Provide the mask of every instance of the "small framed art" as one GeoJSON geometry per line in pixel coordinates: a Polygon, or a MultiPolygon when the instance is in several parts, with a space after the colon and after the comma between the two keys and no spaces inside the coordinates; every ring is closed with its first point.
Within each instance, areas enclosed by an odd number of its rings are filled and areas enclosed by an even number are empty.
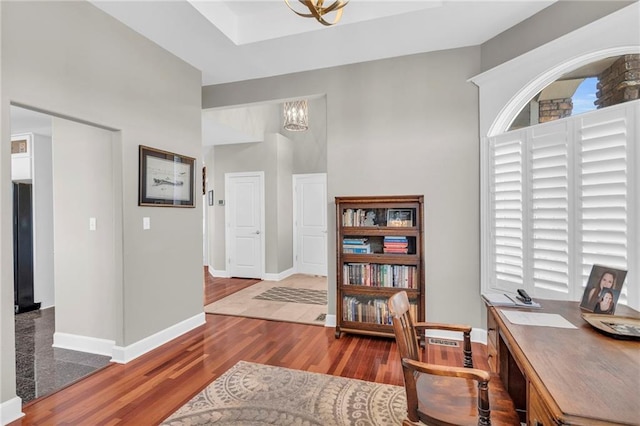
{"type": "Polygon", "coordinates": [[[194,197],[195,177],[194,171],[195,165],[195,158],[185,156],[140,145],[139,150],[139,206],[183,207],[195,207],[194,197]]]}
{"type": "Polygon", "coordinates": [[[580,307],[582,310],[599,314],[613,314],[627,273],[628,271],[600,265],[593,265],[581,302],[580,307]]]}
{"type": "Polygon", "coordinates": [[[413,227],[413,209],[387,209],[387,227],[413,227]]]}

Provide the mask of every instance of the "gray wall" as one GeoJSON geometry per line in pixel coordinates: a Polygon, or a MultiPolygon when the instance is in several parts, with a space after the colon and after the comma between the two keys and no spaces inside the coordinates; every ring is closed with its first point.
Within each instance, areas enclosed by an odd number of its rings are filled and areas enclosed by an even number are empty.
{"type": "Polygon", "coordinates": [[[53,203],[52,180],[52,146],[51,137],[34,134],[34,150],[33,191],[35,240],[34,249],[34,297],[36,302],[42,302],[41,308],[47,308],[53,306],[55,302],[55,295],[53,279],[54,268],[53,251],[54,238],[53,233],[53,203]]]}
{"type": "MultiPolygon", "coordinates": [[[[115,281],[114,324],[106,325],[113,333],[117,345],[126,347],[167,328],[202,313],[202,216],[199,195],[196,208],[158,208],[138,206],[138,145],[142,144],[198,158],[201,150],[201,73],[86,2],[1,2],[1,85],[0,204],[2,213],[0,225],[0,309],[1,315],[0,344],[2,348],[0,403],[15,398],[14,339],[13,335],[11,217],[3,213],[11,210],[10,183],[10,102],[117,130],[120,146],[113,154],[114,163],[113,174],[122,194],[114,203],[122,233],[117,236],[123,249],[118,255],[122,269],[114,271],[115,281]],[[151,218],[151,230],[142,231],[142,219],[146,216],[151,218]]],[[[196,195],[200,190],[200,179],[196,179],[196,195]]],[[[84,161],[80,153],[75,161],[84,161]]]]}
{"type": "Polygon", "coordinates": [[[112,150],[115,144],[115,135],[110,131],[58,118],[53,118],[53,134],[54,248],[54,267],[56,302],[55,332],[115,341],[116,335],[116,289],[122,286],[121,277],[116,276],[116,271],[121,269],[122,238],[117,238],[122,232],[120,223],[116,224],[115,218],[118,213],[114,199],[122,198],[122,187],[114,184],[112,150]],[[89,217],[96,218],[96,229],[92,231],[89,227],[89,217]]]}
{"type": "Polygon", "coordinates": [[[498,35],[482,45],[482,72],[490,69],[502,63],[560,37],[632,3],[634,1],[617,1],[613,0],[599,1],[588,0],[584,1],[559,1],[541,11],[528,19],[498,35]]]}
{"type": "MultiPolygon", "coordinates": [[[[425,194],[426,286],[427,318],[431,320],[469,323],[480,327],[481,307],[479,296],[479,198],[478,95],[476,87],[466,80],[480,71],[480,47],[475,47],[409,56],[264,79],[207,87],[203,88],[203,107],[208,108],[300,97],[310,94],[326,94],[327,120],[328,227],[329,257],[329,312],[335,314],[335,255],[335,237],[334,197],[340,195],[425,194]],[[460,309],[451,310],[452,303],[460,309]]],[[[236,162],[242,163],[242,152],[236,152],[236,162]]]]}
{"type": "Polygon", "coordinates": [[[277,156],[278,160],[277,177],[277,201],[273,207],[276,215],[278,247],[277,272],[287,271],[293,267],[293,184],[294,148],[297,143],[279,134],[276,134],[277,156]]]}

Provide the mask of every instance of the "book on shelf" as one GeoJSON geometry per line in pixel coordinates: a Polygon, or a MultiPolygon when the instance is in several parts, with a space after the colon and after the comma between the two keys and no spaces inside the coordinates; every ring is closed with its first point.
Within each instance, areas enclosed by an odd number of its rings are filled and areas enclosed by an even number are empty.
{"type": "Polygon", "coordinates": [[[383,242],[383,252],[393,254],[408,254],[408,241],[407,237],[385,236],[383,242]]]}
{"type": "Polygon", "coordinates": [[[343,226],[348,227],[371,227],[378,226],[376,212],[372,209],[354,209],[348,208],[343,211],[343,218],[342,222],[343,226]]]}
{"type": "Polygon", "coordinates": [[[362,254],[371,253],[371,249],[369,244],[359,245],[353,245],[343,244],[343,253],[360,254],[362,254]]]}
{"type": "MultiPolygon", "coordinates": [[[[347,321],[369,323],[375,324],[392,325],[392,317],[387,303],[387,299],[379,299],[361,298],[354,296],[345,296],[342,301],[343,305],[343,311],[342,320],[347,321]]],[[[417,319],[417,305],[414,301],[410,301],[410,312],[413,317],[417,319]]]]}
{"type": "Polygon", "coordinates": [[[408,238],[403,236],[385,236],[384,238],[385,244],[386,242],[395,243],[393,242],[397,243],[408,242],[408,238]]]}
{"type": "Polygon", "coordinates": [[[367,242],[367,238],[343,238],[343,253],[347,253],[352,254],[350,253],[362,254],[371,253],[371,246],[367,242]]]}
{"type": "Polygon", "coordinates": [[[365,263],[347,263],[343,265],[343,272],[342,283],[345,285],[356,285],[376,287],[402,288],[413,289],[417,288],[418,284],[418,271],[416,267],[411,265],[373,264],[365,263]]]}
{"type": "Polygon", "coordinates": [[[344,238],[343,240],[343,244],[360,245],[367,243],[368,239],[366,238],[344,238]]]}

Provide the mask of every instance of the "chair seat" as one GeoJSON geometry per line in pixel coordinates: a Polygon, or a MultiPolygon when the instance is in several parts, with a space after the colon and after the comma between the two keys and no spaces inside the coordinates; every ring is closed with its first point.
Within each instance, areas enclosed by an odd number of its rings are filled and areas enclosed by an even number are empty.
{"type": "MultiPolygon", "coordinates": [[[[417,380],[418,408],[420,419],[425,424],[434,424],[433,420],[461,426],[476,426],[478,421],[477,383],[472,380],[451,377],[420,374],[417,380]]],[[[516,426],[520,423],[513,403],[497,374],[493,374],[489,383],[489,398],[491,414],[491,422],[493,426],[500,425],[516,426]]]]}

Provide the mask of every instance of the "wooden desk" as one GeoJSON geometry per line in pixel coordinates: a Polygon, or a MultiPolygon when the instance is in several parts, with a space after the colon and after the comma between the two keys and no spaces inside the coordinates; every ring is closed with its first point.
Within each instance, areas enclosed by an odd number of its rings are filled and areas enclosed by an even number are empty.
{"type": "MultiPolygon", "coordinates": [[[[582,319],[578,302],[553,301],[535,299],[541,303],[543,309],[530,311],[560,314],[579,329],[568,329],[511,324],[502,313],[500,307],[487,306],[488,354],[490,368],[498,373],[513,399],[522,421],[529,426],[574,425],[640,425],[640,342],[614,339],[597,331],[582,319]]],[[[616,315],[640,317],[640,313],[624,306],[618,305],[616,315]]]]}

